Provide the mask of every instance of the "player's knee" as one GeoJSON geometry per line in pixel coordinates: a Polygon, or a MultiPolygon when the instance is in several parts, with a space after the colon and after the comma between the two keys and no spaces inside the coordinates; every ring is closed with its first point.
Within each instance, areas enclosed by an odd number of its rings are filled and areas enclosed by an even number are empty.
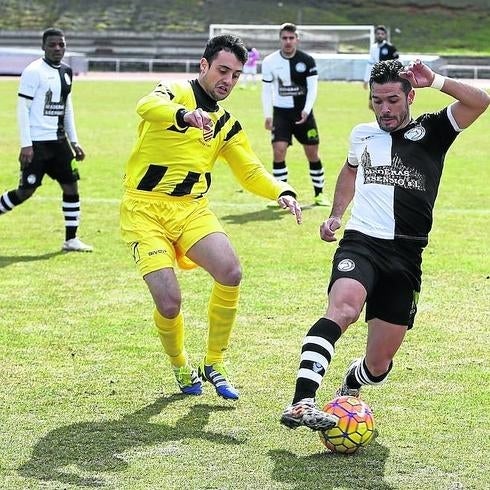
{"type": "Polygon", "coordinates": [[[179,314],[181,307],[181,297],[174,297],[168,296],[168,297],[161,299],[157,301],[156,306],[158,311],[163,317],[168,318],[175,318],[179,314]]]}
{"type": "Polygon", "coordinates": [[[180,305],[172,304],[158,306],[158,310],[161,315],[166,318],[174,318],[179,314],[180,310],[180,305]]]}
{"type": "Polygon", "coordinates": [[[224,272],[224,281],[217,281],[226,285],[233,286],[237,286],[240,284],[242,277],[242,271],[240,266],[237,262],[237,264],[233,264],[228,267],[224,272]]]}
{"type": "Polygon", "coordinates": [[[335,318],[336,323],[337,323],[342,327],[346,327],[357,321],[360,315],[361,311],[359,308],[346,302],[343,303],[332,308],[329,305],[329,310],[327,310],[328,317],[335,318]]]}

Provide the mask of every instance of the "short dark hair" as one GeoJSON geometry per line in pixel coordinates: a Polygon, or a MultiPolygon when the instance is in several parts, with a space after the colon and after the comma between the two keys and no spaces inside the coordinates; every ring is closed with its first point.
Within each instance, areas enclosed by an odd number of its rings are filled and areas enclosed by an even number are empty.
{"type": "Polygon", "coordinates": [[[42,38],[42,43],[44,44],[49,36],[59,36],[63,37],[65,36],[63,31],[59,29],[51,27],[51,28],[46,29],[43,33],[42,38]]]}
{"type": "Polygon", "coordinates": [[[297,28],[295,24],[291,23],[287,22],[289,23],[284,23],[280,26],[279,33],[280,36],[283,31],[287,31],[293,33],[297,35],[297,28]]]}
{"type": "Polygon", "coordinates": [[[234,35],[226,34],[220,35],[211,38],[207,43],[203,55],[210,65],[217,56],[220,51],[224,50],[233,53],[242,64],[245,64],[248,58],[248,52],[242,40],[234,35]]]}
{"type": "Polygon", "coordinates": [[[398,60],[388,60],[386,61],[382,61],[375,63],[371,71],[369,83],[370,89],[374,83],[383,84],[393,82],[400,82],[402,85],[402,89],[405,94],[407,94],[411,91],[412,87],[410,83],[407,79],[400,77],[399,72],[404,68],[402,63],[398,60]]]}
{"type": "Polygon", "coordinates": [[[386,35],[387,31],[387,28],[383,25],[377,25],[375,28],[375,32],[379,30],[383,31],[386,35]]]}

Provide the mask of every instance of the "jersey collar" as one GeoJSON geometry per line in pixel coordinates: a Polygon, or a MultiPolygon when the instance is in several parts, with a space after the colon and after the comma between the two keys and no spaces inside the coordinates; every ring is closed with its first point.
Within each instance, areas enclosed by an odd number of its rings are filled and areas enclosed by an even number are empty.
{"type": "Polygon", "coordinates": [[[55,64],[51,62],[45,58],[43,56],[43,61],[51,67],[57,69],[59,69],[61,67],[61,63],[59,64],[55,64]]]}
{"type": "Polygon", "coordinates": [[[218,103],[207,94],[198,82],[199,80],[195,79],[190,81],[191,86],[193,90],[196,100],[197,106],[209,112],[216,112],[219,108],[218,103]]]}

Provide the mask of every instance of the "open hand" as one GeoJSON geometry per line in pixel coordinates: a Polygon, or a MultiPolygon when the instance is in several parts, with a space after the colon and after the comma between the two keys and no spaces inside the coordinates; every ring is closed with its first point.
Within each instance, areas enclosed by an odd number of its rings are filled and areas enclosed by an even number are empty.
{"type": "Polygon", "coordinates": [[[411,62],[399,72],[400,77],[408,80],[413,88],[418,88],[429,87],[434,79],[435,73],[426,65],[425,65],[421,60],[417,59],[411,62]]]}
{"type": "Polygon", "coordinates": [[[279,197],[277,201],[280,207],[284,209],[288,208],[293,215],[295,216],[297,224],[302,224],[302,212],[301,208],[299,204],[293,196],[288,195],[284,195],[279,197]]]}

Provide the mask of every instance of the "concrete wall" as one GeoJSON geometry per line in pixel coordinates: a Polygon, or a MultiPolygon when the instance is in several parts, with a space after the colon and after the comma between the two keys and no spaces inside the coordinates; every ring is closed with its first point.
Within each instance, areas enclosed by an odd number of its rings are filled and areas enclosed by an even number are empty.
{"type": "MultiPolygon", "coordinates": [[[[0,75],[20,75],[25,67],[30,63],[44,54],[41,49],[17,48],[4,48],[0,47],[0,75]]],[[[67,51],[63,60],[64,63],[68,64],[76,75],[88,72],[88,61],[85,55],[81,53],[67,51]]]]}

